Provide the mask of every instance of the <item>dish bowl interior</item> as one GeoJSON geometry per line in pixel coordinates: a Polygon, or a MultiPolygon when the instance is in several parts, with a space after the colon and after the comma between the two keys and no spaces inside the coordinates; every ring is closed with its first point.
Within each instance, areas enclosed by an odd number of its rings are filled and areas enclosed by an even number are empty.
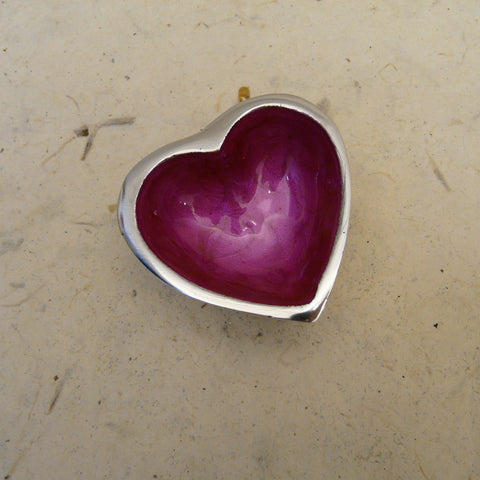
{"type": "Polygon", "coordinates": [[[207,290],[240,300],[267,305],[296,306],[309,304],[315,296],[319,282],[328,263],[337,234],[342,206],[342,173],[337,150],[326,130],[316,121],[304,113],[283,106],[264,106],[246,113],[229,130],[220,149],[216,151],[180,153],[166,158],[152,169],[141,185],[135,207],[138,230],[149,248],[163,263],[187,280],[207,290]]]}

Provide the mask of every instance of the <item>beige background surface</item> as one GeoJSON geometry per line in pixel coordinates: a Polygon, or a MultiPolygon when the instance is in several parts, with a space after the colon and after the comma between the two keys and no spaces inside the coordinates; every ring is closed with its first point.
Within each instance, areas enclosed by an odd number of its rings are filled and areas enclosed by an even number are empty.
{"type": "Polygon", "coordinates": [[[480,7],[476,1],[314,1],[140,2],[106,1],[56,2],[3,0],[0,11],[0,478],[23,479],[429,479],[480,479],[480,281],[478,272],[480,261],[480,7]],[[321,320],[315,326],[267,319],[220,309],[185,297],[156,280],[133,256],[117,229],[115,206],[123,177],[138,160],[163,144],[196,132],[236,101],[239,86],[249,86],[253,95],[278,92],[300,95],[328,111],[342,132],[351,160],[353,207],[347,248],[337,282],[321,320]],[[84,161],[84,125],[96,135],[84,161]],[[101,127],[105,122],[121,118],[131,123],[101,127]]]}

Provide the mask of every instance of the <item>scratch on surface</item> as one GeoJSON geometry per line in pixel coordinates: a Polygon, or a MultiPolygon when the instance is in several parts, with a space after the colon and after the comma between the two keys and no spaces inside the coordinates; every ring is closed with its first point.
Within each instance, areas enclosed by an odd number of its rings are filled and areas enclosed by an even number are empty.
{"type": "Polygon", "coordinates": [[[243,54],[235,60],[233,64],[234,65],[238,64],[238,62],[244,58],[246,58],[247,55],[245,54],[243,54]]]}
{"type": "Polygon", "coordinates": [[[372,172],[371,175],[382,175],[386,177],[393,182],[395,182],[395,180],[389,173],[381,171],[375,171],[377,172],[372,172]]]}
{"type": "Polygon", "coordinates": [[[394,72],[398,72],[398,69],[396,65],[392,63],[388,63],[382,67],[379,71],[378,73],[379,75],[382,79],[383,80],[388,83],[399,83],[403,80],[402,78],[394,80],[395,79],[390,79],[385,76],[385,72],[386,73],[388,74],[389,70],[392,74],[394,72]]]}
{"type": "Polygon", "coordinates": [[[99,129],[105,127],[111,126],[132,125],[135,121],[135,117],[119,117],[108,120],[97,125],[98,130],[99,129]]]}
{"type": "Polygon", "coordinates": [[[415,451],[415,455],[417,459],[418,464],[420,471],[425,479],[428,480],[430,480],[423,469],[421,464],[420,459],[417,453],[415,451]]]}
{"type": "Polygon", "coordinates": [[[11,326],[16,332],[22,342],[27,345],[27,347],[31,349],[30,345],[29,344],[24,338],[21,334],[16,325],[12,323],[11,326]]]}
{"type": "Polygon", "coordinates": [[[70,99],[74,104],[77,110],[80,112],[79,104],[78,103],[73,96],[67,95],[66,94],[66,98],[70,99]]]}
{"type": "Polygon", "coordinates": [[[419,464],[419,467],[420,471],[426,480],[430,480],[429,479],[425,473],[423,469],[421,464],[419,464]]]}
{"type": "Polygon", "coordinates": [[[64,313],[71,308],[71,306],[76,297],[81,293],[87,290],[91,287],[92,283],[90,280],[84,287],[83,287],[79,289],[76,289],[74,294],[73,295],[64,311],[64,313]]]}
{"type": "Polygon", "coordinates": [[[14,473],[20,463],[24,458],[26,454],[29,447],[26,447],[21,450],[13,464],[8,472],[4,477],[4,479],[10,479],[11,477],[14,473]]]}
{"type": "MultiPolygon", "coordinates": [[[[96,136],[98,132],[101,128],[112,126],[130,125],[134,123],[136,117],[118,117],[94,125],[90,127],[86,125],[84,125],[74,130],[74,135],[61,144],[57,150],[48,156],[42,161],[41,166],[43,166],[50,160],[60,153],[75,139],[81,137],[88,137],[81,159],[81,160],[85,160],[86,157],[91,149],[96,136]]],[[[66,96],[74,101],[73,97],[66,96]]]]}
{"type": "Polygon", "coordinates": [[[91,222],[83,221],[72,221],[72,224],[77,225],[89,226],[95,228],[97,228],[103,226],[103,224],[91,222]]]}
{"type": "Polygon", "coordinates": [[[447,191],[451,191],[451,190],[443,174],[434,160],[430,153],[426,150],[427,155],[429,158],[432,168],[434,174],[439,181],[447,191]]]}
{"type": "Polygon", "coordinates": [[[47,415],[49,415],[52,411],[57,403],[57,402],[64,387],[66,381],[70,374],[71,370],[67,369],[63,377],[58,383],[56,386],[52,400],[51,400],[47,411],[47,415]]]}
{"type": "Polygon", "coordinates": [[[16,307],[20,306],[31,299],[35,295],[42,289],[45,285],[42,284],[34,290],[28,294],[22,299],[17,302],[8,304],[1,304],[0,306],[3,307],[16,307]]]}
{"type": "Polygon", "coordinates": [[[90,128],[89,135],[85,146],[84,151],[80,160],[85,160],[87,156],[93,145],[93,143],[98,132],[102,128],[112,126],[130,125],[134,123],[136,117],[120,117],[108,120],[95,125],[90,128]]]}
{"type": "Polygon", "coordinates": [[[98,128],[92,128],[89,136],[85,145],[85,147],[82,155],[80,159],[81,161],[85,160],[92,146],[98,131],[98,128]]]}
{"type": "MultiPolygon", "coordinates": [[[[446,57],[450,59],[455,59],[457,55],[454,53],[438,52],[437,55],[446,57]]],[[[460,60],[456,62],[459,66],[463,65],[468,49],[469,48],[465,48],[461,56],[460,60]]]]}
{"type": "MultiPolygon", "coordinates": [[[[44,434],[44,430],[37,435],[31,437],[27,444],[23,448],[19,449],[19,452],[15,460],[11,466],[7,474],[3,477],[5,480],[13,478],[11,477],[16,471],[19,465],[25,458],[32,446],[40,440],[44,434]]],[[[27,432],[24,431],[19,441],[23,441],[27,432]]]]}
{"type": "Polygon", "coordinates": [[[23,238],[21,238],[17,240],[2,240],[0,250],[0,256],[10,251],[14,251],[18,249],[23,243],[24,242],[23,238]]]}
{"type": "Polygon", "coordinates": [[[50,160],[56,156],[69,144],[77,137],[75,136],[73,136],[68,139],[54,152],[47,157],[42,161],[41,166],[43,166],[50,160]]]}
{"type": "Polygon", "coordinates": [[[28,415],[28,419],[27,420],[29,421],[32,415],[33,411],[38,399],[40,391],[40,385],[38,385],[34,398],[33,402],[28,415]]]}
{"type": "Polygon", "coordinates": [[[224,92],[219,95],[216,106],[216,111],[219,112],[221,107],[221,103],[223,98],[225,94],[225,92],[224,92]]]}

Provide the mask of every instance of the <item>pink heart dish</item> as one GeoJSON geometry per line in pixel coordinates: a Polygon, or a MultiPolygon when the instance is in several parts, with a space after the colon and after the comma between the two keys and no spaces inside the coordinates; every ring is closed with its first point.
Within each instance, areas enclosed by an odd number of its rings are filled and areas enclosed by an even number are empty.
{"type": "Polygon", "coordinates": [[[318,319],[335,281],[345,244],[350,210],[350,184],[347,155],[339,131],[325,114],[307,101],[290,95],[266,95],[238,103],[198,134],[160,148],[137,164],[126,177],[119,199],[119,223],[126,240],[139,259],[158,277],[189,296],[219,306],[268,316],[312,322],[318,319]]]}

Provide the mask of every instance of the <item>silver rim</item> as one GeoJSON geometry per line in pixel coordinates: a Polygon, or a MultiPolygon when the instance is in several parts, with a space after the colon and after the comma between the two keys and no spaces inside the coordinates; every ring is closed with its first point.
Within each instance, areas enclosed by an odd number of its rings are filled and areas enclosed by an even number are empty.
{"type": "Polygon", "coordinates": [[[320,110],[312,104],[300,98],[289,95],[279,94],[261,96],[240,103],[234,106],[219,117],[198,134],[160,148],[143,159],[130,171],[125,180],[120,194],[118,213],[120,228],[129,246],[146,267],[162,280],[187,295],[207,303],[236,310],[267,316],[312,322],[318,319],[325,305],[335,280],[341,261],[346,241],[349,220],[351,200],[351,188],[347,153],[339,131],[330,119],[320,110]],[[163,263],[150,249],[145,242],[138,228],[136,218],[136,205],[137,197],[144,180],[157,165],[174,155],[196,151],[204,152],[215,151],[219,149],[228,133],[236,122],[251,111],[266,106],[278,106],[292,109],[307,115],[320,124],[327,132],[335,146],[340,163],[343,181],[342,203],[338,231],[329,261],[318,286],[315,297],[309,304],[300,306],[275,306],[253,303],[228,297],[205,289],[185,279],[163,263]]]}

